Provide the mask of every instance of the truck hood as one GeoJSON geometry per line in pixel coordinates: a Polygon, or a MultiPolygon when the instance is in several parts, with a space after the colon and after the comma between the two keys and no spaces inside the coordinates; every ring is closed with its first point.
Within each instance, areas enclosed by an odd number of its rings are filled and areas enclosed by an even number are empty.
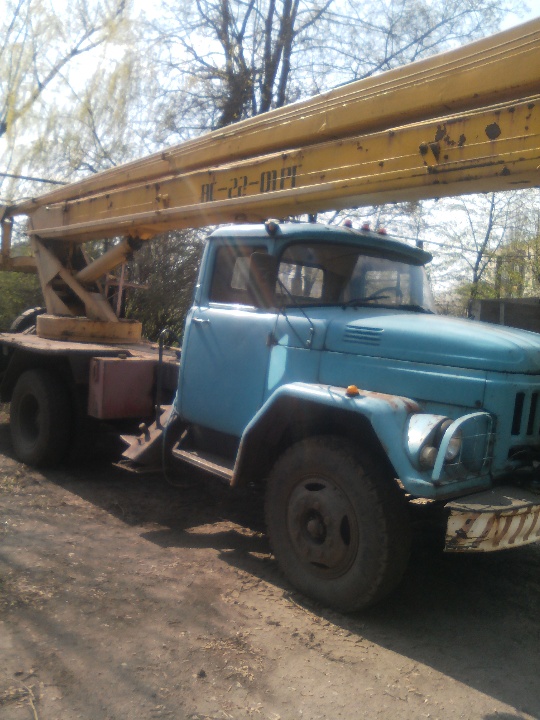
{"type": "Polygon", "coordinates": [[[360,311],[363,317],[358,318],[358,311],[348,310],[329,323],[325,345],[329,351],[440,365],[489,371],[525,374],[540,374],[540,334],[484,323],[441,316],[373,308],[368,312],[360,311]]]}

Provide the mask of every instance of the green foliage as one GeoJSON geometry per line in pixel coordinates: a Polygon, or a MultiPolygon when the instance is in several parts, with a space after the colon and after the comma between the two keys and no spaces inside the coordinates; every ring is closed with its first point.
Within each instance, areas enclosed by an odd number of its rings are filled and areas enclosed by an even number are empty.
{"type": "Polygon", "coordinates": [[[520,194],[518,201],[513,204],[513,219],[508,242],[500,249],[495,259],[493,275],[493,283],[496,297],[505,298],[516,298],[538,296],[540,289],[540,211],[538,207],[538,200],[540,196],[537,190],[520,194]]]}
{"type": "Polygon", "coordinates": [[[140,320],[143,324],[143,333],[149,340],[157,340],[161,331],[165,328],[171,329],[177,338],[181,337],[186,314],[191,304],[204,242],[200,232],[190,230],[166,233],[148,243],[136,254],[131,269],[133,278],[147,289],[129,290],[126,306],[126,316],[140,320]]]}
{"type": "Polygon", "coordinates": [[[8,330],[13,320],[28,308],[39,306],[43,304],[42,296],[37,276],[27,274],[7,272],[0,272],[0,331],[8,330]]]}
{"type": "MultiPolygon", "coordinates": [[[[104,53],[123,40],[126,8],[126,0],[76,0],[53,3],[42,0],[6,0],[0,13],[0,154],[3,160],[2,170],[12,174],[58,179],[69,177],[53,160],[59,155],[50,150],[56,150],[58,129],[63,125],[69,128],[73,119],[78,104],[76,88],[83,87],[85,79],[91,76],[91,69],[99,70],[100,53],[104,53]]],[[[28,183],[22,184],[0,175],[0,187],[3,197],[11,201],[33,189],[28,183]]]]}

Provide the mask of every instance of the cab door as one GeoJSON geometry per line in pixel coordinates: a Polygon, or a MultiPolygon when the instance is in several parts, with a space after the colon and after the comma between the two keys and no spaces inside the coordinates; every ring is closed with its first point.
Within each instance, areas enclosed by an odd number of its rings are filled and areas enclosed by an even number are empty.
{"type": "Polygon", "coordinates": [[[250,256],[254,252],[261,252],[261,246],[239,246],[224,243],[215,246],[206,261],[214,263],[210,281],[201,290],[201,301],[191,309],[186,326],[186,334],[182,354],[178,402],[181,416],[189,422],[239,437],[247,424],[263,403],[270,350],[269,342],[276,320],[275,311],[253,307],[247,288],[247,276],[250,256]]]}

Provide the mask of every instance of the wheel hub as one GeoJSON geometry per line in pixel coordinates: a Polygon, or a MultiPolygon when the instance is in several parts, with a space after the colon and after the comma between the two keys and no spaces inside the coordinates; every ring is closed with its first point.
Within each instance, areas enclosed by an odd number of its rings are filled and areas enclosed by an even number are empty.
{"type": "Polygon", "coordinates": [[[306,529],[309,535],[314,542],[323,542],[326,534],[326,528],[324,522],[320,516],[313,516],[306,524],[306,529]]]}
{"type": "Polygon", "coordinates": [[[358,534],[352,505],[341,489],[332,480],[317,478],[310,478],[299,483],[291,494],[287,516],[288,530],[297,555],[305,562],[326,575],[338,576],[347,571],[356,556],[358,545],[358,534]]]}

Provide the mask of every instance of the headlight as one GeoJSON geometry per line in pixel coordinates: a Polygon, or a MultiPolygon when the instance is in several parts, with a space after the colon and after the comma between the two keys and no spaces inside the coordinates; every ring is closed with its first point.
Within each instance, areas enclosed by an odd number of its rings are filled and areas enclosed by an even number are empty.
{"type": "Polygon", "coordinates": [[[445,461],[450,462],[454,461],[458,456],[461,450],[462,445],[462,441],[461,432],[458,430],[451,438],[445,453],[445,461]]]}
{"type": "MultiPolygon", "coordinates": [[[[462,437],[462,432],[459,427],[452,435],[447,446],[444,457],[445,462],[450,463],[456,460],[461,451],[463,438],[462,437]]],[[[437,446],[439,447],[446,432],[453,422],[452,420],[446,419],[440,426],[438,432],[438,442],[437,446]]]]}
{"type": "MultiPolygon", "coordinates": [[[[446,432],[454,421],[445,416],[426,414],[414,414],[409,419],[407,439],[408,452],[414,465],[422,470],[428,470],[434,467],[442,440],[446,432]]],[[[457,429],[450,438],[444,456],[445,463],[451,463],[459,456],[462,445],[461,431],[457,429]]]]}
{"type": "Polygon", "coordinates": [[[443,423],[449,419],[445,416],[427,414],[415,414],[410,417],[408,425],[407,441],[408,451],[412,461],[415,466],[423,470],[433,468],[437,456],[438,448],[442,435],[438,432],[443,423]]]}
{"type": "Polygon", "coordinates": [[[407,448],[412,464],[420,470],[432,470],[432,482],[439,482],[444,478],[456,478],[472,473],[476,475],[487,472],[492,458],[493,436],[493,419],[489,413],[481,411],[465,415],[455,420],[444,416],[425,414],[415,414],[410,416],[407,431],[407,448]]]}

